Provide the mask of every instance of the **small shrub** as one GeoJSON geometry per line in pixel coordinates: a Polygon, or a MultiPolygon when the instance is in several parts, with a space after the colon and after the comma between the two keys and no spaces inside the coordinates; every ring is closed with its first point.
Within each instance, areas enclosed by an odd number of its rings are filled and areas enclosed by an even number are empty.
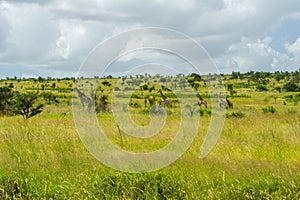
{"type": "Polygon", "coordinates": [[[288,109],[288,113],[291,114],[296,114],[297,112],[297,110],[294,110],[288,109]]]}
{"type": "Polygon", "coordinates": [[[262,112],[266,113],[270,113],[274,114],[276,111],[276,110],[273,106],[269,106],[261,109],[264,111],[262,112]]]}
{"type": "Polygon", "coordinates": [[[211,110],[210,109],[206,109],[200,108],[196,110],[197,114],[198,112],[200,116],[203,116],[207,114],[209,117],[211,114],[211,110]]]}
{"type": "Polygon", "coordinates": [[[204,110],[199,109],[199,113],[201,117],[202,116],[204,115],[204,110]]]}
{"type": "Polygon", "coordinates": [[[229,113],[226,113],[226,118],[230,118],[234,117],[237,118],[241,118],[245,117],[245,114],[243,112],[239,111],[235,112],[229,113]]]}

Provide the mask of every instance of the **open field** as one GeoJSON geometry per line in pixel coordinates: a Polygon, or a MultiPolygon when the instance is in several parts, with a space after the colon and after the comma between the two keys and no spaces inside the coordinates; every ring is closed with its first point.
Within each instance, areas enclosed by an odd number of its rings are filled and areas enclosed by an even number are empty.
{"type": "MultiPolygon", "coordinates": [[[[199,151],[206,134],[210,120],[210,107],[198,109],[195,114],[200,115],[200,129],[192,145],[184,155],[174,163],[164,169],[154,172],[138,174],[119,172],[105,166],[98,161],[88,152],[77,133],[72,113],[72,88],[75,84],[70,80],[52,80],[42,83],[25,80],[4,80],[0,82],[0,87],[13,83],[14,90],[22,92],[29,91],[49,91],[56,95],[59,103],[46,103],[42,113],[25,121],[21,116],[0,116],[0,199],[300,199],[300,108],[297,101],[291,101],[286,97],[300,94],[296,92],[279,92],[270,88],[283,87],[284,82],[271,80],[267,85],[268,91],[259,91],[255,89],[255,84],[244,87],[246,80],[231,80],[227,77],[226,84],[233,84],[235,94],[228,96],[234,105],[234,109],[228,109],[222,133],[216,145],[207,157],[199,159],[199,151]],[[271,106],[275,109],[274,113],[262,110],[271,106]]],[[[115,144],[126,150],[136,152],[153,151],[166,145],[174,135],[181,118],[177,114],[179,107],[169,108],[169,116],[163,130],[157,136],[147,139],[138,139],[124,135],[121,140],[112,113],[108,112],[101,112],[97,115],[99,123],[106,132],[109,139],[115,144]]],[[[130,109],[133,120],[142,125],[147,125],[149,121],[148,111],[143,98],[133,98],[130,109]]],[[[101,86],[101,93],[108,95],[115,85],[116,79],[110,79],[111,86],[101,86]]],[[[136,91],[136,95],[145,96],[150,92],[136,91]]],[[[200,84],[198,91],[203,94],[206,88],[200,84]]],[[[153,92],[153,96],[159,97],[157,92],[153,92]]],[[[76,98],[75,103],[80,101],[76,98]]]]}

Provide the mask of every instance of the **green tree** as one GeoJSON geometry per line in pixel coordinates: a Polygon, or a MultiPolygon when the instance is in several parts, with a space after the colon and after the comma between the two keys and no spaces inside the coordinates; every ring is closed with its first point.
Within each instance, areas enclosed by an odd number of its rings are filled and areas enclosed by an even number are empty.
{"type": "Polygon", "coordinates": [[[268,91],[268,88],[266,86],[262,85],[258,85],[257,87],[256,85],[256,90],[259,91],[268,91]]]}
{"type": "Polygon", "coordinates": [[[108,100],[108,96],[106,95],[102,95],[99,99],[99,100],[96,105],[96,111],[97,113],[102,112],[108,112],[108,103],[109,105],[108,100]]]}
{"type": "Polygon", "coordinates": [[[52,83],[51,88],[56,88],[56,83],[52,83]]]}
{"type": "Polygon", "coordinates": [[[58,103],[59,103],[56,96],[51,92],[44,92],[39,95],[44,98],[44,100],[48,103],[46,104],[51,104],[52,102],[57,104],[58,103]]]}
{"type": "Polygon", "coordinates": [[[228,91],[229,91],[231,96],[235,94],[236,92],[233,88],[233,84],[228,84],[227,87],[228,91]]]}
{"type": "Polygon", "coordinates": [[[3,114],[9,114],[11,109],[11,100],[13,97],[15,93],[13,92],[11,88],[7,87],[0,87],[0,113],[3,114]]]}
{"type": "Polygon", "coordinates": [[[111,85],[112,84],[108,81],[106,80],[102,82],[102,86],[103,85],[107,87],[110,87],[111,85]]]}
{"type": "Polygon", "coordinates": [[[20,93],[15,96],[14,101],[12,105],[13,109],[12,109],[15,114],[20,115],[25,119],[28,119],[42,112],[43,108],[43,104],[37,103],[38,98],[38,94],[36,93],[20,93]]]}
{"type": "Polygon", "coordinates": [[[11,88],[14,88],[14,84],[12,82],[8,84],[10,85],[7,87],[11,88]]]}
{"type": "Polygon", "coordinates": [[[284,89],[288,92],[295,92],[299,91],[299,88],[296,83],[292,82],[289,82],[285,84],[283,88],[284,89]]]}

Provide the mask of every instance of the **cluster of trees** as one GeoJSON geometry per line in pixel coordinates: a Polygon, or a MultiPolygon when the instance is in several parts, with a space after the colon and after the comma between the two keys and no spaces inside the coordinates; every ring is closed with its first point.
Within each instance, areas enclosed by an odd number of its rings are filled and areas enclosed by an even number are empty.
{"type": "MultiPolygon", "coordinates": [[[[300,70],[296,71],[288,72],[287,71],[283,72],[278,71],[274,72],[256,72],[252,71],[244,73],[238,72],[233,72],[230,74],[221,74],[221,78],[215,74],[202,75],[202,76],[196,73],[188,74],[190,75],[179,74],[175,77],[171,76],[166,76],[156,75],[151,77],[150,75],[138,75],[135,77],[131,76],[127,77],[128,76],[118,77],[122,80],[121,84],[122,86],[127,85],[124,90],[134,90],[135,86],[140,86],[140,90],[149,90],[149,89],[146,83],[152,78],[154,82],[158,82],[168,86],[169,88],[174,89],[178,88],[182,89],[186,88],[188,84],[197,91],[202,85],[205,85],[211,81],[218,81],[222,84],[221,79],[226,81],[235,80],[247,81],[245,83],[239,82],[239,87],[253,87],[260,91],[267,91],[271,88],[280,92],[282,91],[291,92],[300,92],[300,70]]],[[[236,83],[232,83],[228,84],[225,84],[227,88],[231,95],[235,94],[237,92],[233,89],[236,83]]],[[[110,86],[108,81],[103,81],[102,85],[110,86]]],[[[121,88],[117,88],[118,90],[121,88]]]]}
{"type": "Polygon", "coordinates": [[[9,81],[18,81],[16,82],[25,81],[23,80],[31,81],[36,83],[37,82],[41,83],[46,82],[54,81],[58,81],[58,82],[66,80],[66,81],[70,81],[75,82],[76,78],[74,77],[57,78],[49,77],[45,78],[40,76],[37,78],[19,78],[15,76],[16,77],[9,78],[11,77],[6,77],[6,80],[9,81]]]}
{"type": "MultiPolygon", "coordinates": [[[[229,79],[234,80],[248,80],[248,83],[252,82],[257,85],[257,90],[262,91],[266,91],[268,90],[266,86],[269,84],[272,79],[278,82],[282,82],[283,83],[283,87],[277,86],[273,88],[278,91],[280,91],[279,92],[283,90],[289,92],[299,92],[300,90],[300,85],[299,87],[300,79],[300,70],[296,70],[296,71],[287,72],[289,71],[281,72],[283,71],[270,72],[257,72],[251,71],[246,73],[236,72],[232,72],[232,73],[229,77],[229,79]]],[[[221,76],[226,77],[226,74],[221,76]]]]}

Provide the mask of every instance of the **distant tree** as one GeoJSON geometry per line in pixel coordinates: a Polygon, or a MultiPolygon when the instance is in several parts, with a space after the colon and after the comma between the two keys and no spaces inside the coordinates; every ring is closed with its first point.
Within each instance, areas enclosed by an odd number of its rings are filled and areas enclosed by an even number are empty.
{"type": "Polygon", "coordinates": [[[267,87],[263,85],[258,85],[256,88],[257,91],[268,91],[267,87]]]}
{"type": "Polygon", "coordinates": [[[279,92],[281,92],[281,87],[280,86],[276,86],[274,89],[279,92]]]}
{"type": "Polygon", "coordinates": [[[282,80],[284,80],[285,76],[284,78],[284,74],[282,74],[279,72],[277,73],[275,73],[274,77],[277,82],[278,80],[278,82],[282,80]]]}
{"type": "Polygon", "coordinates": [[[52,83],[51,88],[56,88],[56,83],[52,83]]]}
{"type": "Polygon", "coordinates": [[[195,82],[198,81],[196,82],[202,81],[202,79],[200,75],[196,73],[192,73],[190,76],[191,77],[193,77],[193,81],[195,82]]]}
{"type": "Polygon", "coordinates": [[[233,80],[234,79],[238,79],[239,77],[239,73],[237,72],[232,72],[231,76],[233,80]]]}
{"type": "Polygon", "coordinates": [[[299,91],[299,88],[296,83],[292,82],[290,82],[286,83],[283,87],[283,89],[287,91],[288,92],[295,92],[299,91]]]}
{"type": "Polygon", "coordinates": [[[14,88],[14,84],[12,82],[8,84],[10,85],[7,87],[11,88],[14,88]]]}
{"type": "Polygon", "coordinates": [[[110,82],[105,80],[105,81],[102,82],[103,85],[107,87],[110,87],[111,86],[110,82]]]}
{"type": "Polygon", "coordinates": [[[145,91],[145,90],[149,90],[149,88],[147,84],[143,84],[145,85],[140,86],[140,90],[145,91]]]}
{"type": "Polygon", "coordinates": [[[231,96],[235,94],[236,92],[233,88],[233,84],[228,84],[227,87],[228,91],[229,91],[231,96]]]}
{"type": "Polygon", "coordinates": [[[43,104],[37,103],[38,95],[37,93],[21,93],[17,94],[12,105],[12,110],[15,114],[20,115],[25,119],[28,119],[42,112],[43,108],[43,104]]]}
{"type": "Polygon", "coordinates": [[[37,81],[41,83],[45,81],[45,79],[40,76],[39,76],[37,80],[39,80],[37,81]]]}
{"type": "Polygon", "coordinates": [[[57,104],[59,103],[56,96],[51,92],[44,92],[40,94],[41,98],[42,96],[43,98],[47,103],[47,104],[51,104],[52,102],[56,104],[57,104]]]}
{"type": "Polygon", "coordinates": [[[96,106],[96,111],[97,113],[102,112],[108,112],[108,96],[106,95],[102,95],[99,99],[99,100],[96,106]]]}

